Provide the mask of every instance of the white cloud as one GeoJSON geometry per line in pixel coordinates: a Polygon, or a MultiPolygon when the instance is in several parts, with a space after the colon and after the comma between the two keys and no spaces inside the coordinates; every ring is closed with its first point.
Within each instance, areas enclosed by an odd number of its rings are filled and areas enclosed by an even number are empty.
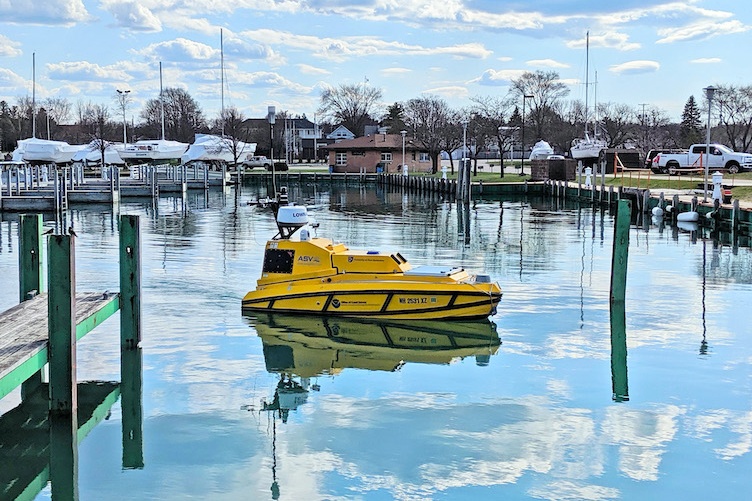
{"type": "Polygon", "coordinates": [[[556,68],[567,68],[570,66],[564,63],[559,62],[552,59],[539,59],[537,60],[531,60],[527,61],[527,65],[535,67],[556,68]]]}
{"type": "Polygon", "coordinates": [[[655,43],[671,43],[683,41],[699,41],[704,40],[718,36],[749,31],[752,27],[742,24],[740,21],[734,20],[721,23],[711,20],[707,20],[676,28],[665,28],[658,30],[658,34],[661,38],[655,43]]]}
{"type": "Polygon", "coordinates": [[[0,3],[0,21],[24,24],[30,24],[64,26],[71,26],[77,23],[87,22],[93,19],[87,10],[82,0],[50,0],[40,1],[18,0],[5,0],[0,3]]]}
{"type": "Polygon", "coordinates": [[[691,60],[690,59],[690,63],[697,64],[713,64],[722,62],[722,59],[717,57],[713,57],[715,58],[699,58],[691,60]]]}
{"type": "Polygon", "coordinates": [[[25,87],[28,82],[22,78],[12,71],[5,68],[0,68],[0,89],[9,89],[13,90],[17,89],[21,89],[25,87]]]}
{"type": "Polygon", "coordinates": [[[509,85],[512,79],[520,77],[525,71],[512,69],[504,70],[498,70],[488,69],[481,76],[471,81],[470,83],[476,83],[480,85],[493,86],[498,86],[509,85]]]}
{"type": "Polygon", "coordinates": [[[660,67],[659,63],[655,61],[643,60],[635,60],[612,66],[608,70],[617,74],[631,74],[652,73],[658,71],[660,67]]]}
{"type": "Polygon", "coordinates": [[[492,52],[479,43],[471,43],[448,46],[428,47],[393,41],[387,41],[373,37],[363,37],[323,38],[307,35],[299,35],[288,32],[264,29],[242,32],[242,36],[272,45],[278,45],[288,48],[310,51],[316,57],[336,61],[343,61],[355,58],[371,56],[427,56],[446,55],[461,58],[485,58],[490,56],[492,52]]]}
{"type": "Polygon", "coordinates": [[[122,3],[113,3],[104,6],[116,19],[118,26],[126,28],[132,31],[145,32],[157,32],[162,31],[162,24],[159,18],[149,9],[140,3],[132,2],[124,2],[122,3]]]}
{"type": "Polygon", "coordinates": [[[10,39],[4,35],[0,34],[0,57],[13,57],[20,56],[22,52],[19,48],[21,44],[17,42],[10,39]]]}
{"type": "Polygon", "coordinates": [[[428,95],[436,95],[442,97],[454,99],[460,98],[461,99],[467,98],[469,94],[468,89],[462,86],[443,86],[424,90],[421,94],[428,95]]]}
{"type": "Polygon", "coordinates": [[[121,69],[113,66],[102,66],[85,61],[78,61],[76,62],[66,62],[47,64],[48,77],[52,79],[70,81],[121,82],[132,80],[129,74],[121,69]]]}
{"type": "Polygon", "coordinates": [[[301,73],[305,74],[318,75],[328,75],[332,73],[325,69],[317,67],[307,64],[297,64],[298,67],[301,73]]]}
{"type": "MultiPolygon", "coordinates": [[[[642,46],[638,43],[629,42],[629,35],[617,32],[608,27],[608,31],[602,33],[594,32],[589,34],[589,43],[591,48],[600,47],[619,50],[620,51],[627,51],[639,49],[642,46]]],[[[585,49],[587,40],[584,34],[581,38],[577,38],[566,43],[567,47],[575,49],[585,49]]]]}
{"type": "Polygon", "coordinates": [[[137,53],[155,60],[183,62],[187,62],[213,60],[219,60],[219,50],[208,45],[183,38],[178,38],[173,40],[152,44],[137,53]]]}
{"type": "Polygon", "coordinates": [[[396,76],[405,74],[413,72],[410,68],[397,67],[393,67],[391,68],[385,68],[380,71],[380,73],[386,76],[396,76]]]}

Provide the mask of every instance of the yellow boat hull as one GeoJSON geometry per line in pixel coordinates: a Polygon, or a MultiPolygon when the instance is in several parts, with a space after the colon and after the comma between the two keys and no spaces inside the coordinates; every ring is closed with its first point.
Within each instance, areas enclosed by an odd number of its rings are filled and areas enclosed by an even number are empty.
{"type": "Polygon", "coordinates": [[[501,297],[501,291],[495,283],[455,283],[451,284],[380,280],[336,283],[315,280],[272,285],[249,292],[242,300],[243,310],[285,313],[301,313],[345,317],[367,317],[404,320],[481,319],[494,314],[501,297]]]}

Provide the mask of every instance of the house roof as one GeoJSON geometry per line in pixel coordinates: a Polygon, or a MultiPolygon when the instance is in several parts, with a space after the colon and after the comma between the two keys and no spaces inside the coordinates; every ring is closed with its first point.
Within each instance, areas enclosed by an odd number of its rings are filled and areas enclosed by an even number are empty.
{"type": "MultiPolygon", "coordinates": [[[[385,149],[392,150],[402,150],[402,134],[378,134],[377,135],[365,136],[356,138],[349,140],[345,140],[325,146],[331,150],[367,150],[376,149],[381,150],[385,149]]],[[[425,150],[420,144],[412,139],[406,137],[405,142],[405,149],[410,151],[415,150],[425,150]]]]}

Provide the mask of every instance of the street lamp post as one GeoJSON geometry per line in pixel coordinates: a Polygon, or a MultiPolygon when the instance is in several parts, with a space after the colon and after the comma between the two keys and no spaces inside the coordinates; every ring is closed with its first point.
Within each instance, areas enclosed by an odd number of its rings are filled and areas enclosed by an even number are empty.
{"type": "Polygon", "coordinates": [[[462,182],[460,183],[462,192],[462,198],[464,198],[467,193],[466,184],[469,186],[469,169],[466,169],[467,157],[467,138],[466,140],[468,123],[467,119],[462,121],[463,129],[463,144],[462,157],[460,171],[462,182]]]}
{"type": "Polygon", "coordinates": [[[405,130],[400,131],[402,138],[402,164],[404,170],[405,166],[405,140],[407,131],[405,130]]]}
{"type": "Polygon", "coordinates": [[[116,89],[119,96],[119,99],[123,114],[123,149],[125,150],[127,143],[127,131],[126,108],[128,100],[128,96],[131,90],[124,90],[116,89]]]}
{"type": "Polygon", "coordinates": [[[272,178],[272,185],[275,198],[277,194],[275,176],[275,165],[273,151],[273,131],[275,122],[276,110],[275,106],[268,106],[268,113],[267,117],[269,125],[270,151],[270,158],[272,178]]]}
{"type": "Polygon", "coordinates": [[[703,202],[707,202],[708,183],[709,163],[710,139],[710,125],[712,101],[716,88],[713,86],[709,86],[704,89],[708,103],[708,116],[707,120],[706,143],[706,160],[704,168],[704,195],[703,202]]]}
{"type": "Polygon", "coordinates": [[[523,110],[522,114],[521,135],[521,163],[519,176],[524,176],[524,166],[525,144],[525,120],[526,100],[535,96],[529,95],[523,95],[523,110]]]}

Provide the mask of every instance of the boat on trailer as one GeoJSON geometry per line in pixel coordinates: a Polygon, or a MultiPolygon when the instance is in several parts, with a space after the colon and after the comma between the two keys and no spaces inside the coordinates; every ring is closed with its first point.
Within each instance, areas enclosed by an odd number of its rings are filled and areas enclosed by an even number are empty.
{"type": "Polygon", "coordinates": [[[331,316],[410,320],[469,320],[485,318],[495,313],[502,296],[501,287],[487,275],[472,273],[461,267],[443,266],[413,266],[398,252],[355,250],[326,238],[311,236],[311,230],[315,230],[315,225],[309,227],[307,209],[303,206],[280,206],[277,212],[278,234],[266,243],[262,272],[255,290],[248,292],[242,300],[242,308],[247,311],[314,314],[331,316]]]}

